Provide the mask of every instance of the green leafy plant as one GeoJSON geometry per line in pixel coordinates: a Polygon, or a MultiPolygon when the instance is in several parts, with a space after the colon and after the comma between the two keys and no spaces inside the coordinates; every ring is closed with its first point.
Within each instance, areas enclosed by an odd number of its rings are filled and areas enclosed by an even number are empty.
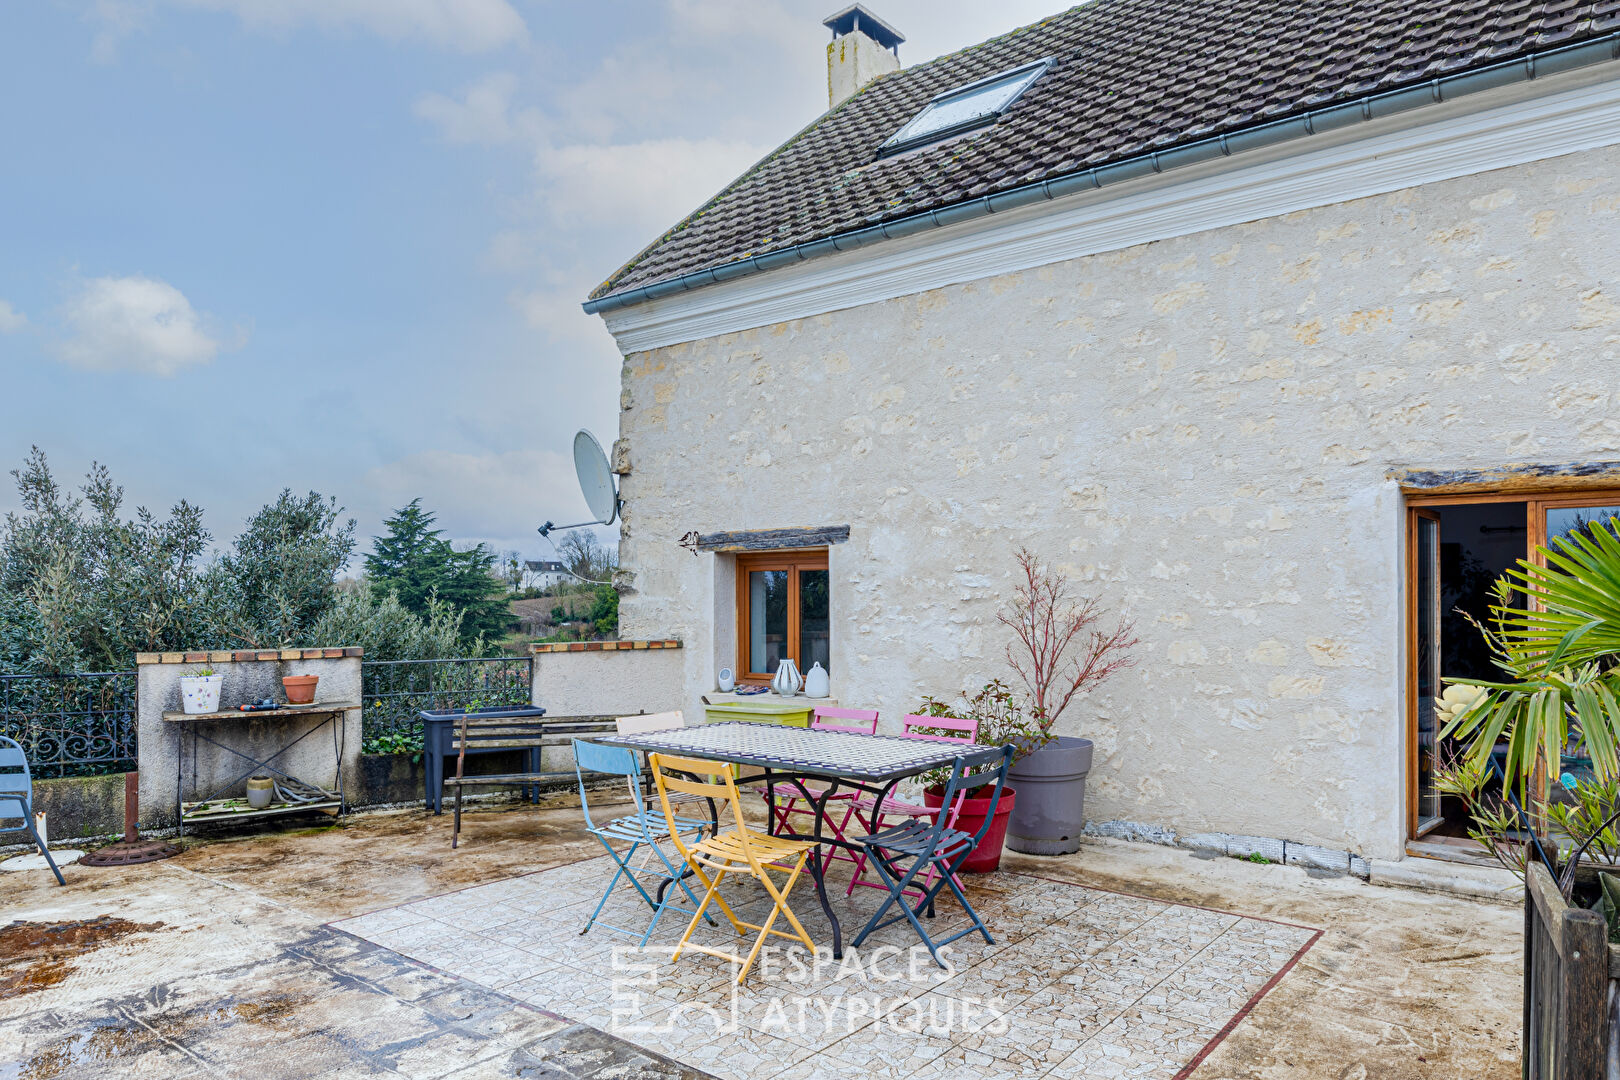
{"type": "Polygon", "coordinates": [[[1452,759],[1435,769],[1434,780],[1438,792],[1461,799],[1469,819],[1467,835],[1500,865],[1522,878],[1525,870],[1526,853],[1519,812],[1502,793],[1488,793],[1489,765],[1455,754],[1452,759]]]}
{"type": "Polygon", "coordinates": [[[204,668],[186,673],[190,677],[210,677],[215,674],[214,669],[205,666],[204,668]]]}
{"type": "MultiPolygon", "coordinates": [[[[1053,739],[1038,715],[1032,711],[1000,680],[992,680],[971,696],[965,690],[954,703],[925,696],[915,715],[977,720],[976,745],[998,747],[1011,743],[1015,747],[1015,760],[1025,757],[1053,739]]],[[[949,781],[951,769],[942,767],[922,774],[917,778],[925,789],[941,788],[949,781]]],[[[943,729],[917,728],[920,733],[959,736],[959,732],[943,729]]]]}
{"type": "Polygon", "coordinates": [[[423,738],[420,732],[394,731],[385,731],[366,737],[362,745],[362,754],[387,754],[412,753],[412,763],[420,762],[424,751],[423,738]]]}
{"type": "Polygon", "coordinates": [[[1598,876],[1599,880],[1599,893],[1591,908],[1603,915],[1608,927],[1608,941],[1612,944],[1620,944],[1620,877],[1606,872],[1600,872],[1598,876]]]}
{"type": "Polygon", "coordinates": [[[1485,691],[1472,704],[1452,715],[1439,734],[1467,742],[1466,757],[1472,768],[1485,764],[1499,739],[1507,742],[1506,774],[1525,799],[1539,765],[1555,776],[1567,747],[1583,748],[1599,780],[1608,781],[1620,775],[1620,588],[1620,518],[1591,524],[1537,550],[1547,565],[1523,559],[1499,580],[1489,626],[1475,622],[1491,648],[1493,661],[1507,677],[1501,681],[1454,679],[1451,684],[1477,687],[1485,691]],[[1516,604],[1514,593],[1522,594],[1526,601],[1516,604]]]}

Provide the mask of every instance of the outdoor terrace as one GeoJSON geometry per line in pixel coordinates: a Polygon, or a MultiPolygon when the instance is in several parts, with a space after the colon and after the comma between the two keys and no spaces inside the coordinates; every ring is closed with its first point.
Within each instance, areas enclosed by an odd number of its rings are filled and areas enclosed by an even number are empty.
{"type": "MultiPolygon", "coordinates": [[[[639,1018],[680,1021],[664,1032],[615,1023],[610,951],[631,941],[598,928],[582,939],[577,931],[611,869],[569,795],[550,795],[540,809],[485,802],[467,816],[460,850],[450,851],[448,819],[417,810],[359,813],[328,827],[189,842],[174,860],[124,868],[68,867],[66,889],[42,872],[0,877],[0,1077],[34,1080],[57,1077],[651,1077],[1017,1076],[1288,1077],[1517,1076],[1522,912],[1519,908],[1367,884],[1359,879],[1106,840],[1089,841],[1073,856],[1038,858],[1007,852],[1000,873],[967,879],[998,945],[958,942],[955,974],[942,982],[923,952],[916,982],[891,958],[882,969],[907,976],[892,983],[829,969],[807,985],[767,971],[745,986],[737,1031],[719,1031],[704,1006],[730,1005],[726,964],[703,956],[655,957],[639,1018]],[[909,1031],[916,1009],[897,1008],[895,1027],[861,1014],[860,996],[875,1000],[1002,999],[1006,1030],[909,1031]],[[769,1002],[805,994],[835,1003],[820,1021],[768,1023],[769,1002]]],[[[824,942],[826,924],[807,886],[794,905],[813,938],[824,942]]],[[[654,944],[673,945],[686,921],[673,913],[654,944]]],[[[856,889],[855,912],[873,909],[882,893],[856,889]]]]}

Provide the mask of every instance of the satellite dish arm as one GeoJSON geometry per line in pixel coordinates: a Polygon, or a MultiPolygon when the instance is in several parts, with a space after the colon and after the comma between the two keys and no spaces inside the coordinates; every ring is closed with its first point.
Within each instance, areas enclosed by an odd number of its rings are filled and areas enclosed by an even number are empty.
{"type": "Polygon", "coordinates": [[[553,531],[562,531],[587,527],[611,525],[614,518],[606,522],[594,521],[558,526],[548,520],[541,526],[537,530],[540,535],[548,538],[553,531]]]}

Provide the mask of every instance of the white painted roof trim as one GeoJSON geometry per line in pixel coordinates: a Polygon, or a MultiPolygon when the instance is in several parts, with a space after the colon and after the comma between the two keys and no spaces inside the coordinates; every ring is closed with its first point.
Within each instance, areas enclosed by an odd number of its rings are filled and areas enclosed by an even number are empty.
{"type": "Polygon", "coordinates": [[[1620,80],[1610,63],[1500,89],[1327,134],[1009,212],[603,313],[603,319],[624,354],[756,328],[1085,256],[1620,143],[1620,80]]]}

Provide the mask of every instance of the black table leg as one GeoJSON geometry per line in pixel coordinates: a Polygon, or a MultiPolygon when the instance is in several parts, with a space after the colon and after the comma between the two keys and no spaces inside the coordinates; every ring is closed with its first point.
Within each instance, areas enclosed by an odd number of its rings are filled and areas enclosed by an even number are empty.
{"type": "Polygon", "coordinates": [[[815,811],[815,839],[818,845],[813,850],[811,859],[812,873],[821,907],[831,926],[833,939],[833,959],[842,959],[841,926],[830,905],[825,884],[825,864],[822,853],[822,845],[825,841],[823,834],[823,823],[827,804],[839,782],[834,778],[822,794],[820,799],[812,801],[815,811]]]}

